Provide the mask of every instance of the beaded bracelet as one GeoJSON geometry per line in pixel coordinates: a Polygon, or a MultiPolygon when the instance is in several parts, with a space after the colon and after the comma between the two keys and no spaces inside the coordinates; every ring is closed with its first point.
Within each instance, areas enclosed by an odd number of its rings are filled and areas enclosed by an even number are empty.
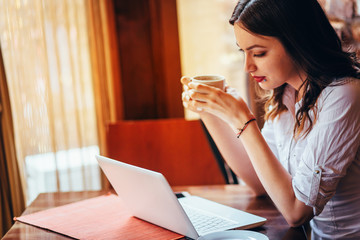
{"type": "Polygon", "coordinates": [[[245,123],[243,127],[244,128],[239,129],[241,128],[238,128],[239,132],[237,134],[237,138],[241,137],[240,136],[246,128],[250,122],[254,121],[257,119],[254,117],[252,118],[245,123]]]}

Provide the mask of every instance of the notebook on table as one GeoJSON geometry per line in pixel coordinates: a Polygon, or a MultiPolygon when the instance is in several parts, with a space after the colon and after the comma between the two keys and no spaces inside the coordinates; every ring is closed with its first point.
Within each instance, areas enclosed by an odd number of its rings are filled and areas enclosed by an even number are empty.
{"type": "Polygon", "coordinates": [[[267,219],[230,207],[226,206],[204,198],[187,194],[177,197],[172,190],[164,176],[160,173],[128,164],[112,159],[97,155],[96,158],[101,168],[112,185],[117,194],[129,208],[132,215],[138,218],[183,235],[195,239],[206,234],[214,232],[238,228],[245,229],[256,227],[265,223],[267,219]]]}

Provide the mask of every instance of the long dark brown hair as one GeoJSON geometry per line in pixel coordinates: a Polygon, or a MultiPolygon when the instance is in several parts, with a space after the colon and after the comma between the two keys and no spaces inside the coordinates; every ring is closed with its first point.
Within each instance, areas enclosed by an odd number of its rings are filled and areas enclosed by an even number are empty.
{"type": "MultiPolygon", "coordinates": [[[[317,113],[316,102],[322,90],[331,84],[344,84],[343,77],[348,77],[359,78],[359,64],[356,59],[354,54],[347,52],[343,50],[341,41],[334,30],[317,0],[240,0],[237,4],[229,21],[233,25],[240,22],[246,29],[253,33],[260,35],[274,37],[280,41],[298,69],[306,73],[307,77],[304,81],[302,86],[305,90],[302,99],[302,104],[296,114],[296,122],[294,128],[295,136],[306,136],[311,130],[316,120],[317,113]],[[310,117],[313,113],[314,118],[310,117]]],[[[265,120],[270,119],[274,119],[287,109],[282,101],[282,97],[286,84],[281,86],[270,91],[268,95],[262,96],[265,100],[265,120]]]]}

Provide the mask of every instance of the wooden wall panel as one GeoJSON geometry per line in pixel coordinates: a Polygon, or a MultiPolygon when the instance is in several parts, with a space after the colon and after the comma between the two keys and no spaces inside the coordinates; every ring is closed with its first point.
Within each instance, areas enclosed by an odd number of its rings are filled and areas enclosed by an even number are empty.
{"type": "Polygon", "coordinates": [[[122,89],[124,112],[124,119],[149,119],[164,118],[183,117],[183,110],[180,95],[182,90],[179,81],[181,74],[179,46],[176,7],[176,0],[144,0],[128,1],[114,0],[114,5],[120,62],[122,89]]]}

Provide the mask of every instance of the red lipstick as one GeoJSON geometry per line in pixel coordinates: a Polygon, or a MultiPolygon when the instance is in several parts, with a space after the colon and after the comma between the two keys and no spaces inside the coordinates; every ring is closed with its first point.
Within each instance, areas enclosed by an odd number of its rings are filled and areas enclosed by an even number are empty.
{"type": "Polygon", "coordinates": [[[265,76],[253,76],[254,80],[258,82],[259,83],[265,80],[265,76]]]}

